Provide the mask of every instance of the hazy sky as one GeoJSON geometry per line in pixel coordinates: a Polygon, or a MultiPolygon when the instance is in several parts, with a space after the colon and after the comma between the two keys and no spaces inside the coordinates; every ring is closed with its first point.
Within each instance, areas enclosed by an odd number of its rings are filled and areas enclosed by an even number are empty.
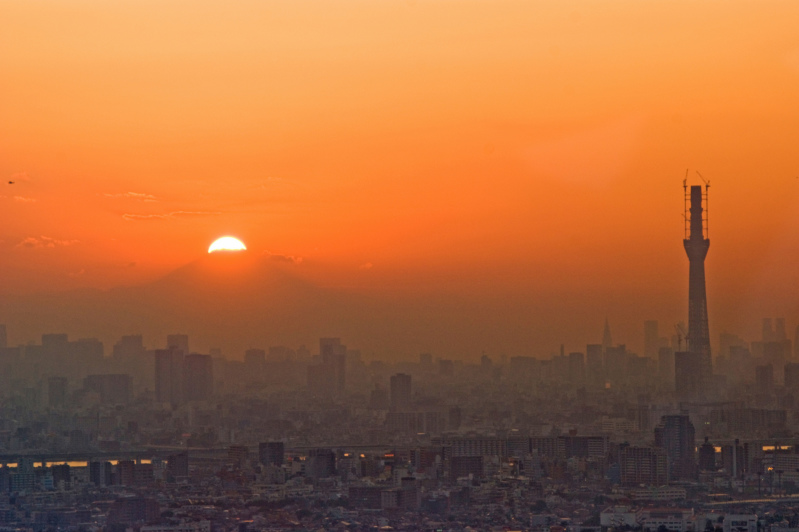
{"type": "MultiPolygon", "coordinates": [[[[799,12],[798,2],[586,0],[244,1],[232,2],[3,0],[0,13],[0,293],[28,294],[84,287],[106,288],[147,283],[204,255],[209,244],[224,233],[240,237],[253,252],[295,257],[297,275],[321,285],[387,299],[467,298],[471,308],[503,309],[522,325],[497,333],[513,350],[517,328],[547,329],[539,335],[526,331],[523,342],[541,340],[549,348],[564,340],[570,349],[598,339],[605,316],[617,324],[617,340],[637,343],[643,318],[661,319],[665,328],[687,315],[687,261],[682,246],[682,181],[687,167],[711,180],[711,247],[707,262],[711,334],[736,328],[753,335],[760,316],[785,316],[792,327],[799,318],[799,12]]],[[[476,317],[453,314],[453,337],[476,317]]]]}

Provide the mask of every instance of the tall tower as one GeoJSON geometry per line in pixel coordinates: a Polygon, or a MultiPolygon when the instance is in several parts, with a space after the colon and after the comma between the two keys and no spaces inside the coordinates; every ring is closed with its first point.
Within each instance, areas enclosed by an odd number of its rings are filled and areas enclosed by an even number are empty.
{"type": "Polygon", "coordinates": [[[689,259],[689,318],[688,333],[686,337],[688,352],[696,365],[698,390],[700,394],[705,391],[712,374],[712,363],[710,347],[704,262],[709,248],[707,206],[709,184],[703,191],[701,186],[691,186],[688,193],[688,187],[684,182],[686,214],[684,247],[689,259]]]}

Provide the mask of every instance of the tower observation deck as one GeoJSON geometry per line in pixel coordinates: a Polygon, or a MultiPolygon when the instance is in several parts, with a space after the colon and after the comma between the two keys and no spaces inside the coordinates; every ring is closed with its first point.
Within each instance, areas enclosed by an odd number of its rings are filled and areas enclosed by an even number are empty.
{"type": "Polygon", "coordinates": [[[708,186],[691,186],[689,191],[688,186],[684,183],[685,197],[685,230],[684,247],[689,260],[689,314],[687,340],[687,352],[695,364],[697,393],[702,394],[706,391],[712,376],[712,364],[709,332],[704,262],[710,246],[708,222],[708,186]]]}

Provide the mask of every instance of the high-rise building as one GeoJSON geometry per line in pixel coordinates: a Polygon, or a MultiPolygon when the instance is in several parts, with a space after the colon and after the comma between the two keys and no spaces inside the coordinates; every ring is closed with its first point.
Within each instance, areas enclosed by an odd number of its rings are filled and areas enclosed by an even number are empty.
{"type": "Polygon", "coordinates": [[[68,380],[64,377],[57,376],[48,378],[48,403],[50,407],[60,407],[65,405],[67,397],[67,390],[68,380]]]}
{"type": "Polygon", "coordinates": [[[609,322],[606,317],[604,326],[602,344],[603,349],[607,350],[613,346],[612,337],[609,322]]]}
{"type": "Polygon", "coordinates": [[[189,458],[187,452],[183,452],[171,455],[167,458],[167,480],[173,482],[179,479],[188,477],[189,473],[189,458]]]}
{"type": "Polygon", "coordinates": [[[199,401],[208,400],[213,394],[213,384],[214,380],[213,371],[213,360],[211,355],[197,354],[189,354],[183,358],[183,385],[184,399],[187,401],[199,401]]]}
{"type": "Polygon", "coordinates": [[[334,451],[330,449],[310,449],[306,467],[306,476],[315,479],[332,477],[336,474],[336,456],[334,451]]]}
{"type": "Polygon", "coordinates": [[[666,415],[661,418],[661,422],[655,429],[655,446],[665,449],[668,460],[669,480],[692,480],[696,478],[695,443],[695,430],[688,415],[666,415]]]}
{"type": "Polygon", "coordinates": [[[568,361],[568,377],[571,384],[576,385],[583,383],[585,376],[585,357],[583,353],[579,352],[573,352],[569,354],[568,361]]]}
{"type": "Polygon", "coordinates": [[[648,320],[644,322],[644,353],[645,357],[653,359],[653,360],[657,358],[660,338],[659,337],[659,331],[658,322],[655,320],[648,320]]]}
{"type": "Polygon", "coordinates": [[[696,368],[697,372],[696,389],[690,391],[690,395],[702,396],[708,393],[712,377],[712,363],[710,346],[704,262],[707,255],[710,243],[708,235],[708,227],[705,207],[708,199],[707,188],[703,193],[702,186],[691,186],[689,195],[687,185],[685,187],[686,219],[684,246],[689,262],[689,320],[686,351],[697,359],[696,368]]]}
{"type": "Polygon", "coordinates": [[[667,471],[667,454],[662,448],[640,447],[626,447],[621,450],[619,460],[621,483],[626,486],[638,486],[642,484],[652,486],[662,486],[668,482],[667,471]]]}
{"type": "Polygon", "coordinates": [[[670,390],[674,390],[675,380],[675,353],[671,347],[661,347],[658,351],[658,375],[664,387],[670,390]]]}
{"type": "Polygon", "coordinates": [[[263,442],[259,443],[259,460],[262,465],[267,465],[282,466],[285,460],[285,450],[283,442],[278,441],[276,442],[263,442]]]}
{"type": "Polygon", "coordinates": [[[320,338],[320,354],[323,364],[330,373],[333,383],[334,392],[338,394],[343,394],[346,386],[346,375],[347,349],[345,345],[342,345],[339,338],[320,338]]]}
{"type": "Polygon", "coordinates": [[[180,404],[183,399],[183,364],[184,352],[178,348],[155,351],[155,390],[156,400],[161,403],[170,403],[174,405],[180,404]]]}
{"type": "Polygon", "coordinates": [[[108,486],[112,485],[112,479],[113,467],[110,462],[93,461],[89,463],[89,470],[90,472],[89,477],[90,481],[97,486],[108,486]]]}
{"type": "Polygon", "coordinates": [[[785,388],[791,390],[795,390],[799,389],[799,363],[789,363],[784,365],[784,384],[785,388]]]}
{"type": "Polygon", "coordinates": [[[759,393],[771,393],[774,387],[775,382],[774,377],[774,369],[772,365],[773,364],[757,365],[755,371],[755,381],[757,389],[759,393]]]}
{"type": "Polygon", "coordinates": [[[709,443],[709,438],[705,437],[703,445],[700,446],[698,454],[698,465],[700,471],[714,471],[717,469],[716,462],[716,453],[715,446],[709,443]]]}
{"type": "Polygon", "coordinates": [[[7,332],[6,325],[2,324],[0,324],[0,349],[3,349],[7,347],[7,332]]]}
{"type": "Polygon", "coordinates": [[[393,410],[397,410],[405,408],[409,406],[411,402],[412,388],[412,378],[410,374],[398,373],[390,377],[390,393],[391,407],[393,410]]]}
{"type": "Polygon", "coordinates": [[[189,340],[188,335],[184,334],[172,334],[167,336],[167,349],[178,349],[182,351],[184,355],[189,353],[189,340]]]}

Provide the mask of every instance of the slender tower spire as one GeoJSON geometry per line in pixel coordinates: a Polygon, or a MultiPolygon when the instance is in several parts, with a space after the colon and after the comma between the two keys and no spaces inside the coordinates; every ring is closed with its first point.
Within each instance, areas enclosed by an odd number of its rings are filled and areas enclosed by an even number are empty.
{"type": "Polygon", "coordinates": [[[604,326],[602,344],[603,349],[607,349],[613,346],[612,338],[610,329],[608,319],[606,318],[604,326]]]}
{"type": "Polygon", "coordinates": [[[708,388],[712,374],[712,363],[710,347],[704,261],[707,255],[710,243],[708,236],[707,213],[706,209],[708,196],[707,185],[704,192],[701,186],[690,186],[690,196],[686,185],[684,185],[686,193],[686,236],[684,240],[684,247],[689,259],[689,319],[687,339],[687,351],[694,357],[698,374],[697,383],[700,389],[696,391],[701,394],[708,388]]]}

